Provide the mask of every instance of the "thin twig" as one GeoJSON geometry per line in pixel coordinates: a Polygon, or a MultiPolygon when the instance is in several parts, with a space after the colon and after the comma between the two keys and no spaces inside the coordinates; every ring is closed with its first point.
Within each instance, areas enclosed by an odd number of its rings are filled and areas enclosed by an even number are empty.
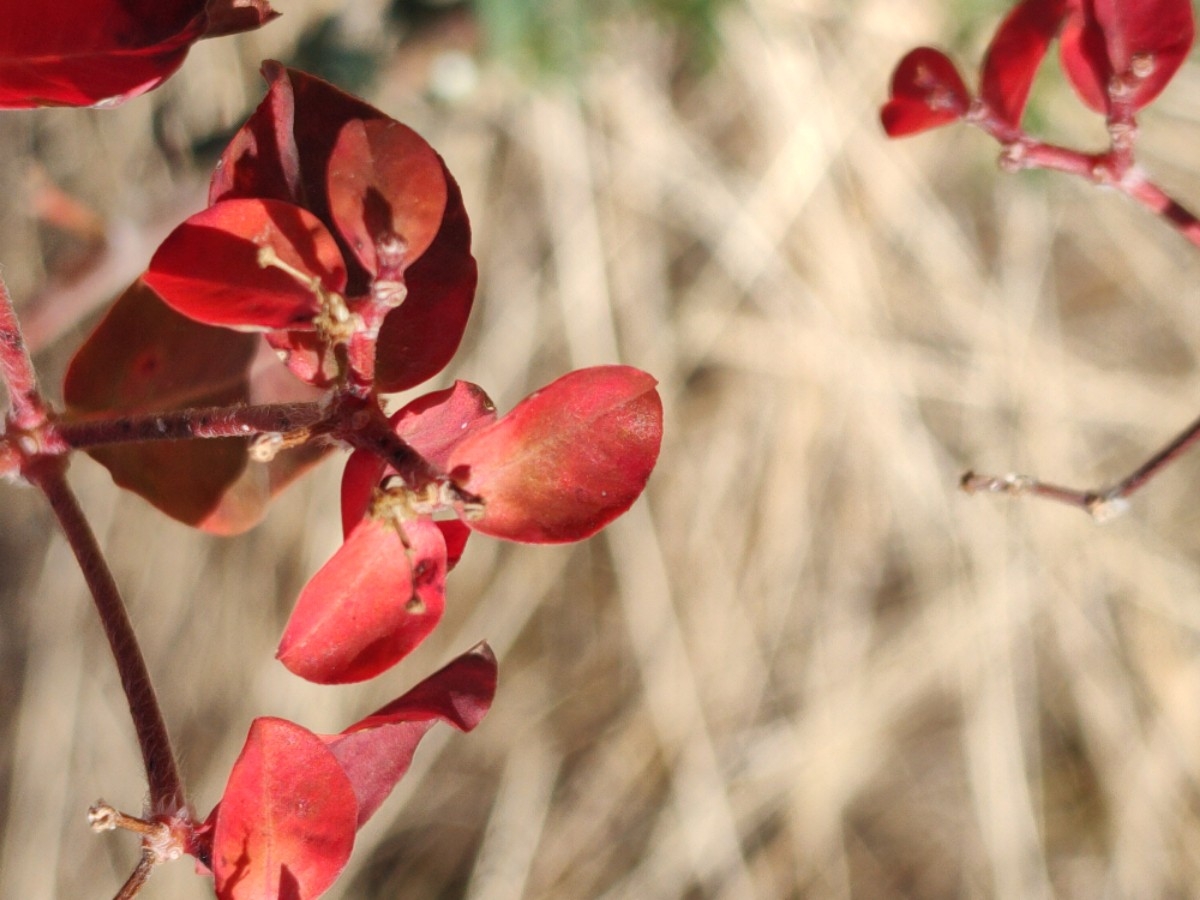
{"type": "Polygon", "coordinates": [[[114,900],[132,900],[137,897],[158,862],[150,853],[144,852],[138,864],[118,893],[114,896],[114,900]]]}
{"type": "Polygon", "coordinates": [[[151,810],[156,814],[177,812],[184,807],[184,791],[166,727],[145,662],[123,600],[96,538],[65,476],[66,460],[46,457],[35,461],[26,467],[26,476],[44,492],[81,569],[91,593],[115,661],[137,735],[149,788],[151,810]]]}
{"type": "Polygon", "coordinates": [[[1036,496],[1062,503],[1081,509],[1101,521],[1107,520],[1125,510],[1128,498],[1143,487],[1172,462],[1188,451],[1200,441],[1200,416],[1161,448],[1120,480],[1107,487],[1085,490],[1063,487],[1028,476],[1012,474],[1002,476],[982,475],[969,471],[961,478],[961,486],[967,493],[986,492],[1036,496]]]}

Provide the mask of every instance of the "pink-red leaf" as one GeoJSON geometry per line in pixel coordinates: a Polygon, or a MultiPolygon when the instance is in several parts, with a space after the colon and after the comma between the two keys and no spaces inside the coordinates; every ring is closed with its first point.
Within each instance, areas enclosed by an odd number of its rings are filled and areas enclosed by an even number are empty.
{"type": "Polygon", "coordinates": [[[966,115],[970,105],[970,94],[952,61],[941,51],[927,47],[920,47],[909,52],[898,64],[892,76],[889,99],[882,109],[881,118],[884,129],[890,137],[899,137],[917,133],[955,121],[966,115]]]}
{"type": "Polygon", "coordinates": [[[602,366],[572,372],[523,400],[508,414],[491,425],[473,432],[454,448],[449,458],[450,474],[461,487],[483,498],[485,509],[482,517],[469,523],[473,529],[504,539],[541,543],[579,540],[591,535],[629,507],[643,489],[656,460],[662,436],[662,406],[651,375],[626,366],[602,366]]]}
{"type": "Polygon", "coordinates": [[[155,88],[181,65],[192,43],[201,38],[256,28],[277,15],[264,0],[87,0],[41,0],[41,2],[5,2],[0,37],[0,108],[112,105],[155,88]]]}
{"type": "Polygon", "coordinates": [[[342,732],[325,738],[330,749],[341,764],[358,798],[358,827],[362,826],[378,808],[409,768],[418,742],[435,723],[443,721],[465,732],[475,728],[490,708],[496,688],[497,668],[495,657],[487,643],[481,643],[420,683],[406,694],[342,732]]]}
{"type": "Polygon", "coordinates": [[[391,119],[351,120],[342,127],[329,161],[328,192],[331,215],[341,235],[368,273],[398,280],[406,268],[426,251],[441,227],[447,200],[446,176],[440,158],[417,132],[391,119]]]}
{"type": "Polygon", "coordinates": [[[320,738],[303,728],[279,718],[256,718],[240,755],[234,766],[215,816],[211,864],[219,900],[303,900],[317,897],[332,884],[350,856],[358,819],[358,805],[355,790],[337,758],[320,738]]]}
{"type": "Polygon", "coordinates": [[[153,256],[144,280],[171,306],[191,318],[207,324],[255,330],[310,328],[320,306],[314,285],[302,283],[295,275],[260,260],[260,251],[272,252],[280,261],[310,277],[317,277],[326,290],[339,292],[345,288],[346,274],[341,252],[330,233],[315,216],[299,207],[275,200],[235,199],[217,204],[189,218],[172,232],[153,256]]]}
{"type": "Polygon", "coordinates": [[[276,654],[290,671],[310,681],[327,684],[355,682],[371,678],[400,661],[429,634],[443,615],[446,550],[443,534],[431,521],[415,520],[404,522],[402,528],[409,545],[406,549],[394,522],[366,518],[353,530],[333,557],[321,568],[301,592],[276,654]]]}
{"type": "Polygon", "coordinates": [[[999,27],[986,53],[981,72],[980,96],[990,111],[1011,128],[1019,127],[1036,72],[1067,13],[1067,0],[1023,0],[1008,15],[999,27]]]}
{"type": "Polygon", "coordinates": [[[472,306],[477,278],[476,262],[470,252],[471,231],[460,190],[448,171],[443,168],[447,192],[445,212],[440,229],[431,245],[405,272],[407,295],[403,303],[387,315],[380,330],[376,352],[375,377],[377,388],[383,392],[396,392],[413,387],[434,376],[449,363],[461,341],[472,306]]]}

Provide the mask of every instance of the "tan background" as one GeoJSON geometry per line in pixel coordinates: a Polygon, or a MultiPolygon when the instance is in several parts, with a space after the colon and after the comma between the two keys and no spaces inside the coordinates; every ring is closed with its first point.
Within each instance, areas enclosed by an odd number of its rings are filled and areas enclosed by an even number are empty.
{"type": "MultiPolygon", "coordinates": [[[[71,472],[128,596],[198,808],[212,807],[253,715],[284,715],[320,732],[340,729],[485,636],[502,659],[496,707],[474,735],[438,730],[422,746],[411,774],[363,833],[334,898],[1166,897],[1200,893],[1200,459],[1186,459],[1139,498],[1128,516],[1101,528],[1073,510],[956,492],[962,469],[1025,470],[1085,486],[1119,475],[1200,411],[1200,254],[1139,208],[1058,175],[999,175],[988,139],[962,128],[891,144],[876,124],[892,63],[916,43],[948,43],[971,72],[999,6],[919,0],[737,0],[721,16],[721,57],[708,74],[689,74],[672,35],[638,16],[610,21],[573,86],[483,62],[473,92],[430,103],[427,90],[476,39],[468,22],[422,32],[383,68],[370,99],[424,133],[444,155],[466,192],[483,280],[465,350],[431,388],[460,376],[483,384],[502,407],[570,367],[620,360],[652,371],[662,382],[668,437],[646,500],[599,538],[573,548],[521,548],[477,538],[450,582],[448,618],[429,642],[378,684],[333,690],[300,683],[271,659],[280,627],[302,583],[337,546],[336,463],[280,500],[266,525],[232,542],[194,534],[115,490],[101,469],[81,459],[71,472]]],[[[207,162],[191,160],[189,141],[236,124],[261,95],[257,59],[288,55],[305,25],[341,4],[298,4],[260,34],[200,46],[167,88],[113,112],[11,113],[0,119],[0,261],[31,325],[50,392],[90,320],[87,307],[141,270],[159,235],[199,203],[207,162]],[[82,287],[46,289],[81,252],[30,216],[31,161],[103,215],[115,251],[82,287]]],[[[110,897],[136,858],[132,839],[89,834],[83,813],[98,796],[136,811],[144,791],[124,704],[80,580],[37,495],[3,485],[0,515],[0,897],[110,897]]],[[[1200,72],[1189,66],[1144,121],[1144,162],[1172,190],[1195,205],[1200,72]]],[[[1040,88],[1035,113],[1057,137],[1098,136],[1096,124],[1054,80],[1040,88]]],[[[210,889],[181,862],[157,872],[145,897],[200,898],[210,889]]],[[[382,4],[362,2],[351,25],[378,40],[382,4]]]]}

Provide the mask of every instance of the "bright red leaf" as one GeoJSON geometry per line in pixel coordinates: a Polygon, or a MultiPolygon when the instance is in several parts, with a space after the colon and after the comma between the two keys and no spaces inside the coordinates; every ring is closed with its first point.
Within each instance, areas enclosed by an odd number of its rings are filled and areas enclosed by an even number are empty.
{"type": "Polygon", "coordinates": [[[1012,10],[999,27],[989,46],[982,66],[980,96],[990,111],[1015,130],[1019,126],[1036,72],[1067,13],[1067,0],[1024,0],[1012,10]]]}
{"type": "Polygon", "coordinates": [[[113,105],[155,88],[181,65],[192,43],[199,39],[257,28],[277,15],[264,0],[87,0],[42,0],[35,2],[8,0],[0,4],[0,108],[12,109],[45,106],[113,105]]]}
{"type": "Polygon", "coordinates": [[[1110,84],[1123,84],[1133,109],[1140,109],[1154,100],[1175,74],[1190,50],[1194,35],[1193,12],[1189,0],[1076,0],[1059,42],[1063,66],[1074,88],[1087,105],[1100,112],[1108,112],[1110,84]]]}
{"type": "Polygon", "coordinates": [[[345,866],[351,852],[358,819],[358,803],[355,790],[341,764],[322,739],[300,726],[277,718],[256,718],[240,755],[235,763],[218,808],[214,812],[211,864],[219,900],[311,900],[326,890],[345,866]]]}
{"type": "Polygon", "coordinates": [[[626,366],[602,366],[572,372],[522,400],[507,416],[469,435],[450,453],[450,475],[462,488],[481,497],[486,507],[482,517],[469,523],[474,530],[510,540],[544,543],[579,540],[591,535],[629,507],[643,489],[656,460],[662,436],[662,406],[652,376],[626,366]]]}
{"type": "Polygon", "coordinates": [[[884,129],[890,137],[899,137],[917,133],[961,119],[968,111],[971,100],[969,92],[952,61],[941,51],[926,46],[910,51],[898,64],[892,77],[889,100],[881,110],[881,119],[884,129]]]}
{"type": "Polygon", "coordinates": [[[287,625],[276,656],[290,671],[308,680],[323,684],[346,683],[367,680],[392,666],[414,649],[433,629],[443,614],[446,567],[446,545],[440,529],[430,520],[409,520],[401,524],[409,546],[405,546],[394,522],[368,518],[359,523],[339,549],[303,589],[287,625]]]}
{"type": "Polygon", "coordinates": [[[260,260],[260,251],[272,252],[280,261],[310,277],[318,278],[326,290],[339,293],[345,286],[346,273],[340,249],[331,234],[314,215],[294,205],[274,200],[238,199],[221,202],[189,218],[171,233],[154,254],[144,280],[172,307],[201,323],[253,330],[312,328],[312,320],[321,309],[315,289],[288,272],[260,260]]]}
{"type": "Polygon", "coordinates": [[[337,735],[326,736],[327,745],[341,764],[358,798],[358,827],[362,826],[378,808],[409,768],[418,742],[435,723],[442,721],[467,732],[477,726],[491,706],[497,683],[496,659],[489,646],[481,643],[420,683],[406,694],[337,735]]]}

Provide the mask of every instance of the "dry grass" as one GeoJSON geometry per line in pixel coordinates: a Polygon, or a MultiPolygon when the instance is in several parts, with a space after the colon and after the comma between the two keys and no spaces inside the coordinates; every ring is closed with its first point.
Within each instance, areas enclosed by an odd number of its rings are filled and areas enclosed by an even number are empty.
{"type": "MultiPolygon", "coordinates": [[[[597,539],[576,548],[517,548],[478,539],[451,581],[451,611],[438,633],[382,685],[330,690],[299,683],[270,659],[283,619],[302,582],[336,546],[336,465],[283,498],[266,525],[236,542],[196,536],[113,489],[103,471],[82,460],[73,473],[126,589],[200,808],[215,800],[252,715],[288,715],[317,730],[335,730],[485,636],[501,655],[502,686],[493,712],[475,734],[433,733],[413,771],[365,832],[335,897],[612,898],[1168,897],[1200,893],[1200,516],[1195,512],[1200,462],[1187,458],[1138,499],[1129,515],[1101,529],[1073,510],[958,494],[961,469],[1021,469],[1084,485],[1118,475],[1194,415],[1200,402],[1200,256],[1162,225],[1118,199],[1057,178],[996,175],[985,138],[963,131],[887,144],[874,118],[892,64],[906,48],[951,32],[946,4],[925,0],[743,0],[723,21],[724,61],[700,81],[676,79],[668,40],[643,23],[623,22],[577,89],[532,89],[489,69],[474,95],[447,109],[422,102],[402,61],[374,99],[430,137],[462,182],[476,230],[483,285],[468,345],[446,376],[480,381],[504,407],[566,368],[621,359],[661,378],[669,432],[647,499],[597,539]]],[[[88,834],[83,811],[96,796],[135,809],[143,792],[123,703],[80,582],[36,495],[6,487],[0,507],[0,702],[0,897],[106,897],[132,864],[132,842],[88,834]]],[[[8,118],[0,142],[8,161],[42,156],[56,178],[119,222],[135,222],[131,269],[203,176],[141,143],[154,108],[185,131],[233,122],[259,89],[250,81],[212,78],[286,46],[305,15],[298,11],[247,42],[206,46],[162,95],[106,115],[57,112],[8,118]]],[[[1200,74],[1188,69],[1146,122],[1147,160],[1183,196],[1200,197],[1193,180],[1200,74]]],[[[28,299],[60,262],[30,264],[55,250],[22,212],[20,166],[5,164],[0,246],[13,289],[28,299]]],[[[156,874],[146,897],[206,897],[207,886],[179,863],[156,874]]],[[[47,327],[39,362],[53,380],[84,327],[47,327]]]]}

